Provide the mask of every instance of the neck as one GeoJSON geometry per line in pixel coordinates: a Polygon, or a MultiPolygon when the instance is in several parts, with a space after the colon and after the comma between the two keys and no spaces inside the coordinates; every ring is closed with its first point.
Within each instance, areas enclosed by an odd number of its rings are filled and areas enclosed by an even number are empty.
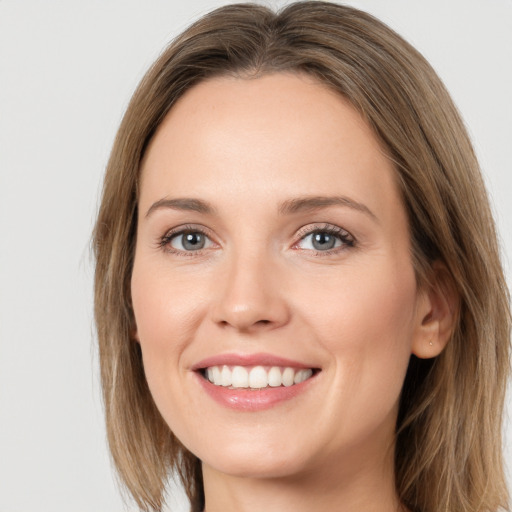
{"type": "Polygon", "coordinates": [[[206,512],[275,512],[285,510],[292,510],[296,512],[326,511],[335,510],[342,512],[405,512],[396,495],[394,476],[394,449],[387,450],[378,457],[357,450],[357,455],[346,453],[342,455],[336,454],[332,463],[325,463],[325,458],[320,468],[312,465],[309,469],[290,476],[271,478],[260,478],[235,476],[222,473],[203,463],[203,472],[206,506],[206,512]]]}

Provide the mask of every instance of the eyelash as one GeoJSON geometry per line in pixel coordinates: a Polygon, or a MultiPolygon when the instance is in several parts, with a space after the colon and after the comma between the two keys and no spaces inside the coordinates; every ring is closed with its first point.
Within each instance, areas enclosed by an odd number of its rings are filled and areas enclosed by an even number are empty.
{"type": "MultiPolygon", "coordinates": [[[[320,233],[323,233],[337,237],[342,242],[342,246],[335,248],[323,251],[304,249],[296,249],[312,253],[316,256],[324,257],[332,255],[356,246],[356,240],[349,232],[337,226],[329,224],[325,224],[321,226],[317,225],[313,226],[309,225],[301,229],[297,234],[299,240],[292,246],[295,247],[308,236],[320,233]]],[[[197,233],[209,238],[208,231],[199,226],[191,226],[187,225],[167,232],[166,234],[159,239],[158,246],[166,252],[180,256],[189,257],[201,256],[204,251],[200,249],[195,251],[183,251],[172,248],[170,244],[173,239],[179,236],[192,233],[197,233]]]]}
{"type": "Polygon", "coordinates": [[[199,233],[205,237],[210,238],[207,231],[201,227],[197,226],[186,225],[169,231],[160,239],[158,244],[160,248],[161,248],[167,252],[173,254],[180,256],[189,257],[199,256],[202,254],[202,250],[190,251],[183,251],[174,249],[170,244],[173,239],[181,235],[193,233],[199,233]]]}
{"type": "Polygon", "coordinates": [[[323,251],[302,249],[305,251],[311,252],[316,256],[325,257],[336,254],[356,246],[356,240],[350,233],[341,227],[329,224],[323,224],[325,225],[312,227],[309,225],[299,230],[298,234],[299,240],[295,243],[293,247],[297,246],[302,241],[308,236],[320,233],[327,234],[336,237],[341,241],[342,245],[336,248],[323,251]]]}

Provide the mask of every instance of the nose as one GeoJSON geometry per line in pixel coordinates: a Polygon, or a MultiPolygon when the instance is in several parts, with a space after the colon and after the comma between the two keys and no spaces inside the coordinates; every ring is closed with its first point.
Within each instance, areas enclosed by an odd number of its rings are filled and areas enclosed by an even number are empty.
{"type": "Polygon", "coordinates": [[[223,282],[219,284],[217,299],[213,308],[213,321],[223,328],[232,328],[240,332],[248,333],[274,329],[284,325],[290,320],[290,311],[286,296],[286,289],[284,285],[283,272],[267,258],[260,254],[247,257],[233,255],[230,261],[226,262],[226,267],[223,276],[223,282]]]}

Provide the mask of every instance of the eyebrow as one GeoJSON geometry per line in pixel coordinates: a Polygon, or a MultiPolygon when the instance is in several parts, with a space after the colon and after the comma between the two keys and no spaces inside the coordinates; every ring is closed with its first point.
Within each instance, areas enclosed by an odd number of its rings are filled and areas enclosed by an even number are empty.
{"type": "Polygon", "coordinates": [[[212,205],[202,200],[191,198],[175,198],[171,199],[167,198],[163,198],[152,204],[146,214],[146,218],[156,210],[165,208],[183,211],[193,211],[205,214],[211,214],[216,211],[212,205]]]}
{"type": "MultiPolygon", "coordinates": [[[[332,206],[344,206],[366,214],[377,222],[377,216],[365,205],[345,196],[305,196],[287,200],[280,204],[278,210],[279,214],[284,216],[304,212],[313,211],[332,206]]],[[[146,218],[155,211],[159,209],[172,209],[180,211],[192,211],[204,214],[214,214],[217,210],[209,203],[200,199],[190,198],[164,198],[153,203],[146,214],[146,218]]]]}
{"type": "Polygon", "coordinates": [[[313,211],[332,206],[342,206],[350,208],[363,213],[367,215],[376,221],[378,220],[375,214],[365,205],[345,196],[304,196],[284,201],[279,208],[279,213],[283,215],[288,215],[301,212],[313,211]]]}

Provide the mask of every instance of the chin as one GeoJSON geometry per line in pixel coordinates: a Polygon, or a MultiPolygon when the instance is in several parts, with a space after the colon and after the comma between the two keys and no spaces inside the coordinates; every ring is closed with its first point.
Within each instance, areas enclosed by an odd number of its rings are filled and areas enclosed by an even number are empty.
{"type": "Polygon", "coordinates": [[[244,444],[231,444],[220,451],[211,452],[200,458],[204,463],[216,471],[236,477],[265,479],[270,478],[285,478],[301,473],[306,469],[307,463],[303,453],[291,453],[278,447],[249,443],[244,444]]]}

